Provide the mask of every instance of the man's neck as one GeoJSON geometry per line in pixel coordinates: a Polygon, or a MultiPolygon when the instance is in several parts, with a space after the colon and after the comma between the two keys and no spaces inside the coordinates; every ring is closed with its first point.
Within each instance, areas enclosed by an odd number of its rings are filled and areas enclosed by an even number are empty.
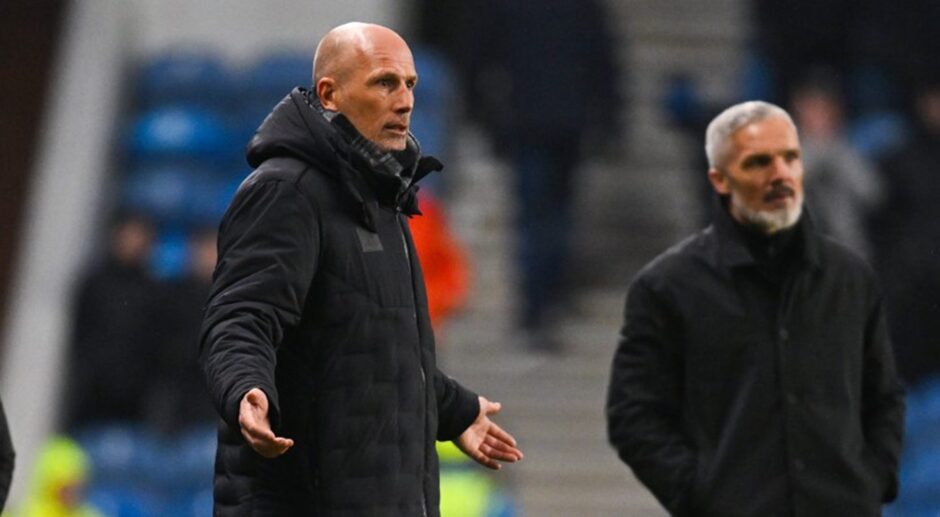
{"type": "Polygon", "coordinates": [[[769,234],[761,228],[735,221],[735,226],[741,234],[747,247],[756,261],[761,264],[774,263],[788,259],[797,249],[801,232],[801,226],[799,222],[787,228],[769,234]]]}

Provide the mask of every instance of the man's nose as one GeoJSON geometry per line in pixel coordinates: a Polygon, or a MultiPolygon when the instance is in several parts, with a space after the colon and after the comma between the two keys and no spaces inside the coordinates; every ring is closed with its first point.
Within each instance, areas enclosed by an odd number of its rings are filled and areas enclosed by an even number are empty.
{"type": "Polygon", "coordinates": [[[409,113],[413,110],[414,104],[414,91],[406,87],[401,87],[394,100],[393,109],[396,113],[401,114],[409,113]]]}
{"type": "Polygon", "coordinates": [[[790,179],[796,174],[796,165],[783,156],[776,156],[774,159],[772,169],[772,178],[774,181],[790,179]]]}

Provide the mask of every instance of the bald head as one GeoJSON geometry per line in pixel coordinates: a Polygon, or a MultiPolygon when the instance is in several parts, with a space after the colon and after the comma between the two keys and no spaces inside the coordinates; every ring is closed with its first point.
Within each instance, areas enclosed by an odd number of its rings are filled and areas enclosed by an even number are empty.
{"type": "Polygon", "coordinates": [[[362,135],[384,150],[403,150],[407,144],[409,123],[414,101],[413,89],[418,81],[412,54],[406,42],[397,33],[383,26],[355,22],[342,25],[329,31],[319,43],[314,61],[314,88],[322,107],[329,111],[342,113],[362,135]]]}
{"type": "Polygon", "coordinates": [[[358,60],[364,55],[369,55],[377,47],[382,47],[388,45],[407,45],[401,36],[394,31],[381,25],[358,22],[350,22],[331,29],[320,41],[315,52],[313,71],[313,81],[315,85],[323,77],[332,77],[338,80],[345,79],[358,60]]]}

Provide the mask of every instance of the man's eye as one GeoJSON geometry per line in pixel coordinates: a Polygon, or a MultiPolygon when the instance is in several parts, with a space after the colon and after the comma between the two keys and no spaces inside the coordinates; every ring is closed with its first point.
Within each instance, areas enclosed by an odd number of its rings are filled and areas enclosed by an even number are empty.
{"type": "Polygon", "coordinates": [[[378,84],[384,87],[390,88],[394,87],[395,83],[392,79],[379,79],[378,84]]]}
{"type": "Polygon", "coordinates": [[[764,156],[756,156],[758,157],[753,157],[745,161],[742,168],[749,169],[754,168],[765,167],[770,164],[770,157],[764,156]]]}
{"type": "Polygon", "coordinates": [[[409,89],[414,89],[416,85],[416,81],[412,81],[410,80],[405,82],[406,86],[409,89]]]}

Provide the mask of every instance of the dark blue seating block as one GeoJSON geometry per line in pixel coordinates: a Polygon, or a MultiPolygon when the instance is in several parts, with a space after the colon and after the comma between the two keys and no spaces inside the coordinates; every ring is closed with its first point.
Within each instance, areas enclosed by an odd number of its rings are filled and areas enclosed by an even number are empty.
{"type": "Polygon", "coordinates": [[[161,511],[162,504],[159,499],[144,491],[124,485],[94,484],[86,491],[86,502],[108,517],[156,517],[166,515],[161,511]]]}
{"type": "Polygon", "coordinates": [[[246,99],[252,102],[263,102],[268,105],[269,109],[279,100],[289,93],[294,87],[301,86],[309,88],[312,84],[312,56],[309,50],[304,50],[281,48],[270,52],[262,56],[242,74],[240,89],[242,99],[246,99]]]}
{"type": "Polygon", "coordinates": [[[182,103],[214,108],[226,109],[233,105],[236,98],[234,74],[219,56],[210,50],[171,50],[156,56],[142,65],[138,77],[137,98],[139,106],[150,107],[170,103],[182,103]]]}
{"type": "Polygon", "coordinates": [[[411,130],[421,144],[423,153],[436,156],[446,161],[453,144],[456,117],[458,112],[455,74],[451,65],[442,54],[431,48],[416,46],[412,49],[419,78],[415,93],[415,109],[411,117],[411,130]]]}
{"type": "Polygon", "coordinates": [[[138,169],[126,177],[122,193],[122,205],[128,209],[143,213],[160,223],[187,226],[213,226],[217,225],[243,177],[220,173],[196,167],[167,165],[167,166],[138,169]]]}
{"type": "Polygon", "coordinates": [[[209,166],[232,160],[241,155],[244,143],[240,141],[225,115],[189,105],[176,104],[157,107],[143,113],[133,122],[128,145],[128,157],[131,163],[139,165],[186,161],[209,166]]]}

